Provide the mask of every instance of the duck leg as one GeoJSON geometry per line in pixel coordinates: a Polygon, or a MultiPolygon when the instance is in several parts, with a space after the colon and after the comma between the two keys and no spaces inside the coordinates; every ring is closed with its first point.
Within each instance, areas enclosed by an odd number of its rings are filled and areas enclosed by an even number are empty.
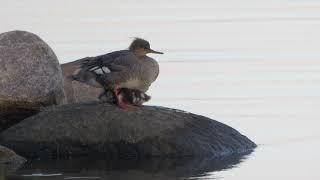
{"type": "Polygon", "coordinates": [[[127,103],[124,102],[123,99],[122,95],[119,94],[119,90],[118,88],[114,88],[113,91],[114,94],[116,98],[116,102],[119,107],[126,110],[132,110],[136,109],[136,107],[127,103]]]}
{"type": "Polygon", "coordinates": [[[100,95],[98,97],[99,100],[103,102],[105,102],[113,104],[115,103],[114,96],[113,92],[105,88],[104,88],[100,95]]]}

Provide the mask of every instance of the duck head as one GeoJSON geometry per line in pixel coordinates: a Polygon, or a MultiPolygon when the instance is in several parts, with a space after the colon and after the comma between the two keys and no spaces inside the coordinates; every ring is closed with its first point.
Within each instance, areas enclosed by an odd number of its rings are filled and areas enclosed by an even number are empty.
{"type": "Polygon", "coordinates": [[[129,50],[139,57],[142,57],[149,53],[162,54],[164,53],[162,52],[156,51],[151,49],[150,47],[150,43],[147,41],[143,39],[139,38],[135,38],[129,47],[129,50]]]}

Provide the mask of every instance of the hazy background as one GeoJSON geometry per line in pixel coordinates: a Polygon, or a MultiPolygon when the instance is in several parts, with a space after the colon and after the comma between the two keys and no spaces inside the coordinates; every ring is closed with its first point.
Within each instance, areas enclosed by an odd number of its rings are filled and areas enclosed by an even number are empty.
{"type": "Polygon", "coordinates": [[[32,0],[26,1],[0,0],[0,32],[19,29],[33,32],[40,36],[53,48],[61,63],[69,62],[86,56],[94,56],[121,49],[127,48],[133,37],[141,37],[150,41],[153,49],[165,52],[164,55],[152,56],[160,62],[161,74],[148,93],[153,97],[149,104],[173,107],[208,116],[234,127],[260,145],[256,152],[247,160],[236,168],[207,174],[207,178],[219,177],[226,179],[319,179],[320,143],[319,121],[320,113],[320,0],[209,0],[163,0],[159,1],[143,0],[92,1],[80,0],[75,1],[59,0],[32,0]]]}

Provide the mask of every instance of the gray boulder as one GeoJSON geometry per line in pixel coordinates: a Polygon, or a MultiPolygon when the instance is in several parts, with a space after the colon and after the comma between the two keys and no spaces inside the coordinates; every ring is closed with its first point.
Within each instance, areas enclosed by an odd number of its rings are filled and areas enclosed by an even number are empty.
{"type": "Polygon", "coordinates": [[[208,118],[179,110],[165,108],[161,107],[145,106],[135,111],[126,111],[110,104],[102,103],[87,103],[85,104],[74,104],[52,107],[48,108],[36,115],[26,119],[20,123],[8,129],[0,134],[0,143],[15,150],[20,154],[26,157],[33,158],[50,158],[91,157],[121,159],[138,159],[150,157],[201,157],[205,156],[216,157],[245,153],[253,150],[257,145],[234,129],[224,124],[208,118]]]}
{"type": "Polygon", "coordinates": [[[63,79],[60,66],[56,56],[50,47],[41,39],[37,35],[23,31],[13,31],[0,34],[0,131],[21,120],[39,111],[39,106],[43,106],[57,104],[62,104],[64,100],[63,85],[63,79]]]}

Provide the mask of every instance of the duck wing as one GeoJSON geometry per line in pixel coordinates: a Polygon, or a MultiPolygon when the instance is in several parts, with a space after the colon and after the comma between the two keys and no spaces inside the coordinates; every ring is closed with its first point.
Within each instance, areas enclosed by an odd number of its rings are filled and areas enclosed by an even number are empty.
{"type": "Polygon", "coordinates": [[[83,61],[80,67],[80,68],[85,69],[90,71],[98,69],[102,69],[104,67],[108,67],[108,65],[112,63],[118,58],[122,56],[126,56],[126,55],[130,54],[130,51],[126,50],[122,50],[120,51],[116,51],[106,54],[95,57],[89,58],[83,61]]]}
{"type": "Polygon", "coordinates": [[[115,60],[107,64],[103,64],[103,68],[108,68],[108,71],[105,71],[99,75],[99,80],[104,86],[108,88],[112,88],[120,86],[133,79],[139,79],[139,74],[138,70],[140,65],[139,63],[139,59],[132,53],[126,55],[117,57],[115,60]]]}
{"type": "Polygon", "coordinates": [[[82,59],[82,62],[79,68],[75,70],[72,76],[73,80],[79,81],[94,87],[104,87],[103,83],[99,81],[99,77],[104,74],[109,73],[112,71],[118,72],[119,71],[124,71],[124,67],[120,67],[116,65],[113,65],[113,62],[115,62],[117,58],[130,54],[130,51],[126,50],[120,50],[122,51],[117,51],[95,57],[89,57],[82,59]]]}
{"type": "Polygon", "coordinates": [[[109,71],[111,72],[101,75],[101,82],[107,87],[112,87],[110,88],[116,87],[132,89],[138,90],[144,92],[146,92],[151,84],[153,82],[157,79],[159,72],[159,66],[157,62],[153,59],[147,56],[139,58],[133,54],[127,54],[129,55],[119,57],[112,63],[108,64],[109,71]]]}
{"type": "Polygon", "coordinates": [[[74,76],[76,80],[83,82],[89,85],[97,87],[98,84],[103,87],[108,89],[112,89],[116,87],[134,89],[146,92],[153,81],[155,81],[159,73],[159,67],[157,62],[153,59],[147,56],[142,58],[139,58],[135,55],[129,51],[117,51],[111,53],[86,60],[82,65],[80,71],[74,76]]]}

